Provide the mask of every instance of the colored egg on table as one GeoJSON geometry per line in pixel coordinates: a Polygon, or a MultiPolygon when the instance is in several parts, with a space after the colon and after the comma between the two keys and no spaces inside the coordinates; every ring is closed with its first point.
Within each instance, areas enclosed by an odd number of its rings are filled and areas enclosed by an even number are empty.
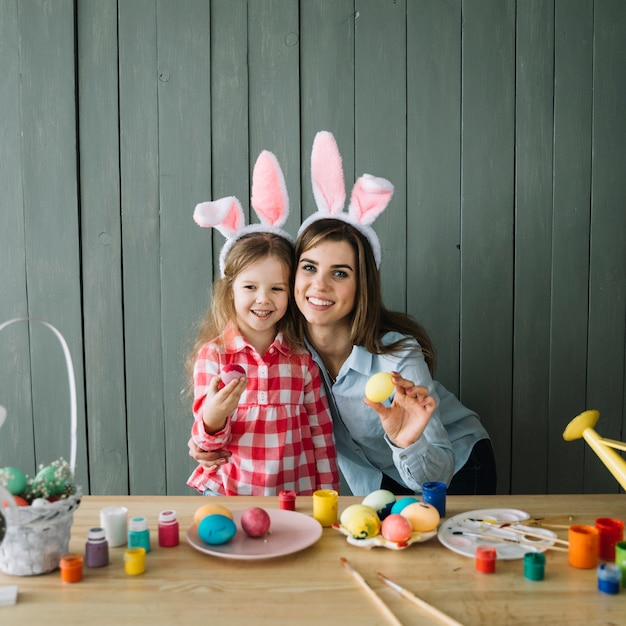
{"type": "Polygon", "coordinates": [[[373,537],[379,534],[381,526],[380,519],[376,513],[371,507],[364,506],[360,509],[352,512],[345,524],[342,521],[342,526],[356,539],[365,539],[373,537]]]}
{"type": "Polygon", "coordinates": [[[219,545],[230,541],[235,534],[237,530],[235,522],[231,518],[224,515],[216,514],[205,516],[197,527],[198,535],[201,540],[210,545],[219,545]]]}
{"type": "Polygon", "coordinates": [[[391,374],[384,372],[379,372],[370,377],[365,387],[365,394],[368,400],[375,402],[382,402],[388,398],[392,393],[394,389],[391,374]]]}
{"type": "Polygon", "coordinates": [[[436,508],[428,503],[420,502],[410,504],[403,509],[400,514],[408,519],[411,524],[413,531],[420,532],[428,532],[434,530],[437,526],[440,520],[439,514],[436,508]]]}
{"type": "Polygon", "coordinates": [[[235,364],[230,364],[223,367],[220,373],[220,378],[225,385],[226,385],[233,380],[239,379],[246,376],[245,371],[241,365],[235,364]]]}
{"type": "Polygon", "coordinates": [[[340,516],[340,524],[345,526],[352,516],[356,514],[361,514],[365,512],[372,512],[376,515],[376,511],[372,507],[362,504],[352,504],[345,508],[342,512],[340,516]]]}
{"type": "Polygon", "coordinates": [[[391,511],[393,505],[396,501],[396,497],[390,490],[380,489],[372,492],[363,499],[362,504],[373,508],[377,513],[380,519],[383,520],[391,511]]]}
{"type": "Polygon", "coordinates": [[[409,520],[400,514],[389,514],[383,521],[381,527],[381,534],[386,539],[398,543],[405,543],[411,536],[413,531],[412,526],[409,520]]]}
{"type": "Polygon", "coordinates": [[[416,497],[411,496],[407,496],[399,499],[392,505],[390,512],[394,514],[400,513],[405,507],[411,504],[420,502],[420,500],[416,497]]]}
{"type": "Polygon", "coordinates": [[[0,484],[4,485],[11,495],[19,495],[24,491],[27,485],[27,478],[24,472],[14,467],[5,467],[0,469],[0,484]]]}
{"type": "Polygon", "coordinates": [[[233,515],[231,511],[227,508],[221,505],[217,504],[205,504],[197,509],[194,515],[194,522],[198,527],[202,520],[209,515],[213,515],[217,514],[225,516],[233,520],[233,515]]]}
{"type": "Polygon", "coordinates": [[[245,510],[242,515],[240,521],[243,530],[251,537],[261,537],[269,531],[271,523],[271,519],[267,511],[260,507],[252,507],[245,510]]]}

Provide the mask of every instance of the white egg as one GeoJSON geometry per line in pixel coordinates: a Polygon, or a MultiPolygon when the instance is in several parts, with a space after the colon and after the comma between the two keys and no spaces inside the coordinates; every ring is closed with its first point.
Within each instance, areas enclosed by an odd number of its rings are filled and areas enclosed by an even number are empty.
{"type": "Polygon", "coordinates": [[[395,495],[390,491],[383,489],[374,491],[367,495],[362,502],[363,505],[369,506],[375,510],[382,521],[390,512],[393,505],[396,501],[395,495]]]}

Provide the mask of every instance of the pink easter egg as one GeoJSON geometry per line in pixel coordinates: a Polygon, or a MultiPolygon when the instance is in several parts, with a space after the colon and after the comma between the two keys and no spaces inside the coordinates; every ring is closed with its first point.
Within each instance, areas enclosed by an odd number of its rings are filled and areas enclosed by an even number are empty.
{"type": "Polygon", "coordinates": [[[245,370],[241,366],[236,364],[226,365],[221,369],[220,378],[225,385],[226,385],[233,380],[239,379],[246,376],[245,370]]]}

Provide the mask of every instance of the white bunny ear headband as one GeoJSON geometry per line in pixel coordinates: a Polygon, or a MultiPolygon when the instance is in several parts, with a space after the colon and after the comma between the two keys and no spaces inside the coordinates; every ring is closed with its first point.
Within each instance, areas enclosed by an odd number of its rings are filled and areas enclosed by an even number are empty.
{"type": "Polygon", "coordinates": [[[339,219],[351,224],[361,232],[371,244],[377,267],[381,265],[381,248],[379,239],[371,225],[378,216],[388,206],[394,191],[394,186],[390,181],[364,173],[354,184],[347,213],[343,212],[346,196],[342,160],[334,137],[329,131],[319,131],[315,137],[312,149],[311,164],[312,187],[318,211],[305,220],[299,228],[298,235],[313,222],[325,218],[339,219]]]}
{"type": "Polygon", "coordinates": [[[193,215],[194,220],[200,227],[214,227],[227,239],[221,251],[219,259],[221,277],[224,276],[226,258],[234,243],[244,235],[259,232],[270,232],[286,239],[293,245],[295,240],[282,229],[289,214],[289,201],[282,169],[275,155],[268,151],[263,151],[258,157],[253,170],[251,204],[261,223],[245,225],[245,217],[239,200],[233,196],[225,197],[218,200],[205,202],[196,205],[193,215]]]}

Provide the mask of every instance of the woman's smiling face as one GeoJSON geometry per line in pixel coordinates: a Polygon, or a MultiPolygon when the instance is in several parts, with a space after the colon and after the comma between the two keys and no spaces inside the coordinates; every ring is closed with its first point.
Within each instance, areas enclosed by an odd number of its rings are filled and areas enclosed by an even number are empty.
{"type": "Polygon", "coordinates": [[[298,262],[295,275],[294,296],[297,306],[309,325],[333,325],[347,319],[354,307],[357,288],[356,256],[351,245],[344,241],[332,241],[328,240],[310,248],[302,253],[298,262]]]}

